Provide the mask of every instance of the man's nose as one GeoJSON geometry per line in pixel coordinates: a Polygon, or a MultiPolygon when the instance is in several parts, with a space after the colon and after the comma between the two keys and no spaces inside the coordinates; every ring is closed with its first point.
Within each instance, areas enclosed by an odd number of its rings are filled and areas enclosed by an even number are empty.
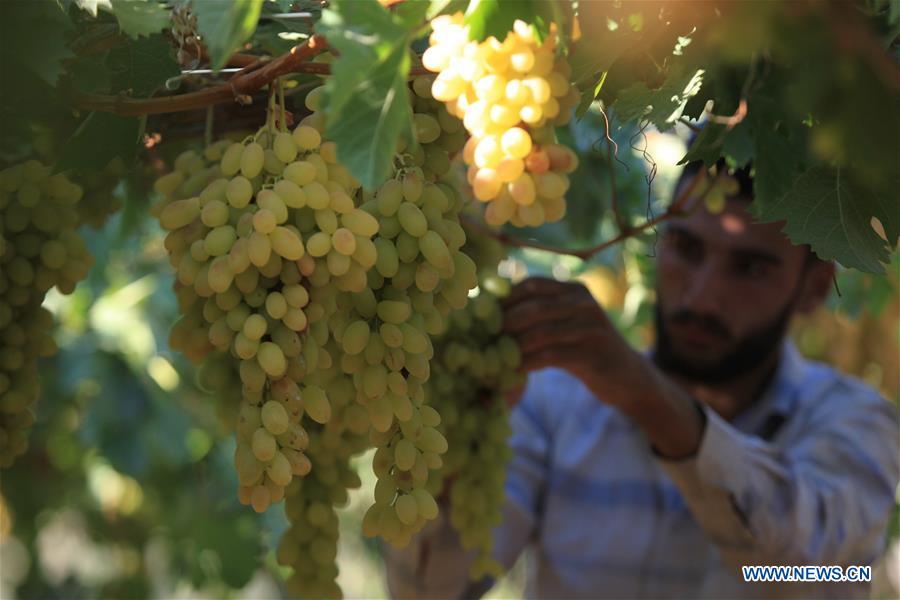
{"type": "Polygon", "coordinates": [[[704,261],[698,268],[692,271],[684,288],[682,299],[682,307],[696,314],[716,314],[721,310],[723,299],[721,295],[721,276],[718,268],[714,261],[704,261]]]}

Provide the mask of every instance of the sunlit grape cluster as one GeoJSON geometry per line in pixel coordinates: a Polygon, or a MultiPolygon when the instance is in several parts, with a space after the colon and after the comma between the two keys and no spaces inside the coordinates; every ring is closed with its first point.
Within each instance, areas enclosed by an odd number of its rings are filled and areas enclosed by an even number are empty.
{"type": "Polygon", "coordinates": [[[459,534],[463,548],[478,550],[470,574],[475,581],[485,575],[500,576],[502,567],[490,556],[493,548],[492,528],[500,522],[503,502],[506,467],[510,456],[507,440],[509,434],[508,413],[504,393],[519,384],[521,377],[516,372],[522,359],[519,349],[513,338],[502,334],[502,310],[498,300],[510,292],[507,280],[494,276],[482,280],[478,295],[471,299],[467,307],[450,315],[447,331],[436,339],[432,378],[427,387],[428,397],[444,418],[442,429],[447,437],[449,448],[444,457],[444,467],[431,478],[428,487],[435,494],[449,484],[450,521],[459,534]]]}
{"type": "Polygon", "coordinates": [[[51,336],[53,316],[41,306],[47,292],[54,287],[66,295],[74,291],[76,283],[85,277],[93,261],[76,229],[80,223],[77,205],[83,190],[62,174],[51,174],[51,168],[33,159],[0,172],[0,466],[7,467],[27,449],[27,432],[35,419],[30,407],[39,396],[38,359],[53,354],[57,348],[51,336]]]}
{"type": "Polygon", "coordinates": [[[502,42],[492,37],[482,42],[470,41],[462,14],[440,16],[433,20],[429,47],[421,58],[425,67],[439,74],[432,86],[433,97],[446,103],[449,112],[461,119],[471,136],[462,155],[468,167],[467,178],[476,199],[487,203],[485,219],[492,226],[510,222],[518,226],[533,226],[562,219],[566,208],[564,197],[569,185],[567,174],[576,169],[577,161],[573,151],[556,143],[553,127],[567,123],[579,97],[569,82],[571,71],[566,59],[557,56],[555,36],[549,35],[540,43],[530,25],[518,20],[502,42]]]}

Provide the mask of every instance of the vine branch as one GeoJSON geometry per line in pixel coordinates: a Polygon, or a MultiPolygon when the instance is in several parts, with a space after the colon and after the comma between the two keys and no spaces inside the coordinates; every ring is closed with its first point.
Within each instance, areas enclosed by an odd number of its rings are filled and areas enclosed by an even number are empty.
{"type": "Polygon", "coordinates": [[[246,71],[239,72],[228,82],[203,90],[178,95],[145,99],[135,99],[124,96],[113,96],[88,93],[72,89],[70,93],[76,106],[81,109],[109,112],[122,116],[131,116],[168,113],[203,108],[216,104],[235,101],[239,97],[260,89],[281,76],[295,72],[321,72],[321,67],[329,67],[320,63],[309,63],[309,59],[328,48],[324,38],[320,36],[313,36],[301,44],[295,46],[288,52],[259,66],[259,63],[252,62],[245,67],[246,71]]]}
{"type": "MultiPolygon", "coordinates": [[[[123,95],[106,95],[89,93],[74,89],[67,90],[75,106],[84,110],[108,112],[122,116],[132,116],[170,113],[205,108],[216,104],[239,101],[244,97],[264,87],[280,77],[290,73],[303,73],[325,75],[331,74],[331,65],[324,63],[313,63],[308,60],[327,49],[327,43],[324,37],[316,35],[282,55],[270,60],[243,54],[235,56],[234,64],[244,68],[225,83],[195,92],[147,99],[136,99],[123,95]]],[[[418,64],[410,68],[410,75],[430,74],[428,70],[418,64]]]]}
{"type": "Polygon", "coordinates": [[[608,248],[672,218],[686,216],[701,204],[706,195],[714,186],[709,184],[700,196],[694,197],[694,192],[699,184],[706,178],[706,170],[700,169],[689,181],[669,206],[666,211],[635,226],[626,226],[619,234],[592,247],[577,249],[563,248],[540,242],[518,238],[500,230],[493,229],[483,222],[465,214],[460,214],[460,220],[464,227],[470,230],[492,238],[507,246],[519,248],[529,248],[560,255],[573,256],[582,260],[586,260],[608,248]]]}

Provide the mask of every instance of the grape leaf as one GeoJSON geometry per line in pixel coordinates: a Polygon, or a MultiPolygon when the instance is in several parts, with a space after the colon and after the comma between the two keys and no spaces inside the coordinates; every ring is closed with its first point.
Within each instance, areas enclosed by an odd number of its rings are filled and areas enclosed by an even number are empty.
{"type": "Polygon", "coordinates": [[[900,234],[900,216],[892,199],[881,197],[859,185],[839,170],[822,167],[813,167],[802,174],[795,182],[792,188],[778,200],[761,211],[760,220],[764,222],[785,220],[784,232],[797,244],[809,244],[820,258],[836,260],[845,266],[873,273],[884,273],[883,263],[887,262],[900,234]],[[870,223],[873,216],[881,221],[889,243],[885,242],[875,231],[870,223]]]}
{"type": "Polygon", "coordinates": [[[466,8],[467,0],[430,0],[428,10],[425,18],[432,19],[440,14],[451,14],[458,11],[461,11],[466,8]]]}
{"type": "Polygon", "coordinates": [[[106,61],[114,91],[129,91],[134,97],[148,97],[168,79],[180,73],[180,67],[172,56],[171,47],[162,36],[154,36],[149,38],[132,41],[118,46],[111,50],[106,61]]]}
{"type": "Polygon", "coordinates": [[[93,112],[87,116],[62,149],[59,160],[54,168],[55,172],[73,169],[102,170],[113,158],[119,157],[128,165],[136,156],[139,127],[139,119],[135,117],[121,117],[107,112],[93,112]]]}
{"type": "MultiPolygon", "coordinates": [[[[538,12],[532,0],[472,0],[465,14],[465,24],[469,27],[469,40],[482,41],[492,36],[502,41],[506,38],[506,34],[512,30],[514,23],[518,18],[528,23],[535,23],[538,12]]],[[[540,31],[538,37],[543,37],[547,31],[540,31]]]]}
{"type": "Polygon", "coordinates": [[[233,0],[227,3],[204,0],[193,0],[192,9],[197,18],[198,28],[211,58],[211,67],[216,70],[223,67],[231,55],[239,49],[243,43],[252,36],[256,28],[262,6],[264,0],[233,0]]]}
{"type": "Polygon", "coordinates": [[[36,74],[47,83],[54,87],[64,69],[63,61],[75,57],[66,44],[67,37],[72,28],[70,21],[66,16],[53,2],[1,2],[0,7],[0,50],[5,58],[0,65],[0,82],[5,90],[16,83],[7,80],[10,64],[19,64],[36,74]]]}
{"type": "MultiPolygon", "coordinates": [[[[111,6],[111,11],[115,16],[122,31],[132,39],[136,39],[141,36],[149,36],[168,28],[170,21],[170,14],[164,5],[152,0],[110,0],[111,6]]],[[[105,1],[98,5],[104,9],[105,1]]]]}
{"type": "Polygon", "coordinates": [[[410,33],[393,19],[390,13],[375,0],[337,0],[324,14],[316,28],[340,54],[332,64],[332,76],[328,79],[325,105],[328,137],[336,142],[339,159],[365,187],[375,187],[388,176],[398,140],[401,136],[412,142],[411,115],[406,81],[410,66],[408,50],[410,33]]]}
{"type": "Polygon", "coordinates": [[[703,80],[704,72],[701,68],[694,72],[673,70],[659,88],[651,89],[643,82],[636,82],[620,91],[614,105],[619,119],[623,122],[646,119],[661,131],[671,128],[679,118],[688,100],[699,92],[703,80]]]}

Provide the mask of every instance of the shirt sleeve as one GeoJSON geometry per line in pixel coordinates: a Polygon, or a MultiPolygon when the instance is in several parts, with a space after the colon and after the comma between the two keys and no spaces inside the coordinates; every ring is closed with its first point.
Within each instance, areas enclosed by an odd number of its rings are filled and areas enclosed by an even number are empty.
{"type": "MultiPolygon", "coordinates": [[[[512,566],[523,549],[534,535],[542,502],[544,483],[547,477],[550,447],[550,426],[540,409],[539,401],[545,384],[537,374],[531,376],[522,398],[510,416],[512,432],[509,441],[512,452],[505,485],[506,500],[502,510],[503,516],[501,523],[494,531],[494,556],[507,570],[512,566]]],[[[405,549],[395,549],[386,544],[382,545],[388,588],[393,598],[427,598],[431,599],[460,598],[472,592],[475,587],[470,587],[469,569],[476,555],[463,549],[458,536],[449,521],[449,507],[443,504],[439,517],[414,538],[405,549]]]]}
{"type": "Polygon", "coordinates": [[[871,564],[881,551],[888,518],[900,472],[900,428],[894,408],[874,394],[837,394],[802,425],[804,430],[797,443],[783,450],[754,436],[742,434],[706,406],[707,424],[697,456],[681,461],[660,460],[663,467],[679,487],[694,516],[733,567],[754,564],[871,564]]]}

